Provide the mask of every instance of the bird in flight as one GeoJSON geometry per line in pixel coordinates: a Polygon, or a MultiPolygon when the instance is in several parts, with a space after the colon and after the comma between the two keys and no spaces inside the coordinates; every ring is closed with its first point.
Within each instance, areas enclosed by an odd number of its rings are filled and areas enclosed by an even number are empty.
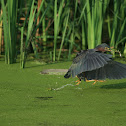
{"type": "Polygon", "coordinates": [[[75,81],[79,83],[75,84],[78,85],[82,82],[80,81],[83,80],[87,82],[94,81],[93,85],[94,84],[97,82],[104,82],[106,78],[111,79],[119,79],[126,78],[126,64],[123,64],[113,60],[111,54],[107,54],[104,52],[111,51],[110,47],[105,43],[101,43],[103,44],[97,46],[96,48],[87,50],[82,50],[78,53],[77,54],[73,61],[72,65],[70,67],[64,77],[67,78],[73,77],[77,76],[79,80],[75,81]]]}

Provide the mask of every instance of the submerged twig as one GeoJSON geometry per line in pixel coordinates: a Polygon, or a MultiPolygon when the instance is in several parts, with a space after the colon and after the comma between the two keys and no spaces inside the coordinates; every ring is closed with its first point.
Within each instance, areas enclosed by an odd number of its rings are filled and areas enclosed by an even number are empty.
{"type": "Polygon", "coordinates": [[[58,88],[51,88],[51,90],[57,90],[55,91],[60,90],[68,86],[76,86],[72,84],[67,84],[65,85],[64,85],[58,88]]]}
{"type": "MultiPolygon", "coordinates": [[[[62,89],[68,86],[77,86],[73,84],[66,84],[58,88],[49,88],[48,91],[52,91],[53,90],[57,91],[62,89]]],[[[76,89],[83,89],[78,87],[77,87],[76,89]]]]}

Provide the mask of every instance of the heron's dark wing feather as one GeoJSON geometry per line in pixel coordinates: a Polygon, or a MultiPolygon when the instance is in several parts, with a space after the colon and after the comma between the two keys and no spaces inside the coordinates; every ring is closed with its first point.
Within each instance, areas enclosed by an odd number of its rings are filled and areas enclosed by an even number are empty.
{"type": "Polygon", "coordinates": [[[124,64],[114,61],[109,61],[108,64],[107,64],[104,66],[100,68],[95,70],[89,71],[84,72],[84,76],[89,80],[105,80],[106,78],[111,79],[119,79],[126,78],[126,64],[124,64]]]}
{"type": "Polygon", "coordinates": [[[91,71],[95,69],[97,69],[102,67],[106,64],[111,60],[112,55],[98,52],[96,52],[93,50],[88,50],[88,51],[80,53],[73,61],[73,63],[70,68],[69,71],[71,71],[72,77],[74,77],[80,73],[87,71],[91,71]]]}

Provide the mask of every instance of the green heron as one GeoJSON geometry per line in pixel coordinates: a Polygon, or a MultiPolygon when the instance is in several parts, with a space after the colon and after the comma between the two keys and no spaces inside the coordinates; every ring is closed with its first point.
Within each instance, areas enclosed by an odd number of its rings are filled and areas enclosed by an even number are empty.
{"type": "Polygon", "coordinates": [[[109,51],[111,51],[110,47],[105,43],[102,44],[97,46],[96,48],[87,50],[82,50],[78,53],[77,54],[73,61],[72,65],[71,66],[68,70],[64,77],[66,78],[78,76],[77,77],[80,79],[75,82],[79,82],[75,85],[79,85],[82,79],[83,80],[87,82],[94,81],[94,85],[97,81],[102,82],[107,78],[110,79],[119,79],[126,78],[126,64],[118,63],[120,62],[113,61],[112,56],[111,54],[107,54],[104,52],[109,51]]]}

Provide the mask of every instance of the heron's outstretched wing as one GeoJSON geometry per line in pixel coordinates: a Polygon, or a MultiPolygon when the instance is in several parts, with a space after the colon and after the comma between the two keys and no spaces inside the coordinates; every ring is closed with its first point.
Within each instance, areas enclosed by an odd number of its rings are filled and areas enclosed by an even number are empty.
{"type": "Polygon", "coordinates": [[[110,61],[112,57],[112,55],[99,52],[97,52],[93,49],[85,51],[81,51],[81,53],[77,54],[77,55],[73,61],[73,63],[64,77],[67,78],[69,78],[72,74],[72,77],[74,77],[80,73],[88,71],[91,71],[102,67],[110,61]]]}
{"type": "Polygon", "coordinates": [[[114,61],[109,61],[108,64],[107,64],[104,66],[98,69],[90,71],[84,72],[83,76],[84,75],[85,78],[86,76],[87,80],[105,80],[106,78],[111,79],[119,79],[126,78],[126,64],[124,64],[114,61]]]}

